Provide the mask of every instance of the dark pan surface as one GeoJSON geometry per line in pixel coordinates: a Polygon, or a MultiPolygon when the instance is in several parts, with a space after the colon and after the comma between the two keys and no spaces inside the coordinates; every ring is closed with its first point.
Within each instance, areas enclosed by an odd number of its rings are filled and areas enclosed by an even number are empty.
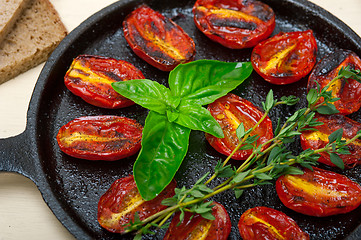
{"type": "MultiPolygon", "coordinates": [[[[91,115],[119,115],[136,119],[143,124],[147,111],[137,105],[119,110],[106,110],[89,105],[66,89],[63,82],[63,78],[73,59],[80,54],[91,54],[111,57],[128,61],[140,69],[147,78],[166,84],[168,73],[161,72],[137,57],[128,46],[123,36],[121,25],[123,18],[138,5],[140,1],[121,1],[110,6],[90,18],[68,36],[55,51],[46,64],[37,83],[29,109],[27,129],[25,133],[9,142],[21,141],[26,143],[23,149],[17,149],[23,152],[24,163],[9,163],[8,170],[21,172],[36,182],[45,200],[54,213],[76,238],[83,239],[119,239],[119,235],[112,234],[101,228],[96,221],[98,200],[114,180],[131,174],[135,157],[113,162],[89,161],[72,158],[61,152],[56,141],[56,135],[60,127],[77,117],[91,115]]],[[[313,30],[319,47],[318,59],[338,48],[350,49],[361,56],[361,39],[344,24],[325,11],[304,0],[265,0],[276,12],[277,25],[273,35],[280,31],[313,30]]],[[[284,212],[295,220],[303,230],[309,233],[312,239],[344,239],[360,225],[361,207],[349,214],[324,218],[308,217],[289,210],[282,205],[277,196],[273,185],[249,189],[238,201],[231,192],[218,196],[213,199],[223,204],[230,214],[233,224],[230,239],[240,239],[237,227],[238,220],[243,212],[252,207],[259,206],[268,206],[284,212]]],[[[209,40],[194,26],[191,9],[195,1],[184,0],[170,1],[147,1],[149,6],[171,18],[183,28],[195,41],[197,50],[196,59],[214,59],[228,61],[249,61],[251,50],[229,50],[209,40]]],[[[275,123],[278,118],[284,119],[297,108],[305,106],[305,93],[307,78],[291,85],[276,86],[266,83],[255,73],[233,92],[260,106],[265,99],[266,93],[272,88],[278,98],[284,95],[296,95],[302,99],[300,104],[295,107],[284,107],[272,112],[270,117],[275,123]]],[[[211,148],[206,142],[203,133],[194,131],[191,135],[190,149],[176,177],[179,186],[191,186],[199,176],[213,169],[218,159],[224,157],[211,148]]],[[[361,167],[343,172],[353,180],[361,184],[361,167]]],[[[301,150],[298,142],[290,148],[296,153],[301,150]]],[[[350,117],[361,122],[361,114],[358,112],[350,117]]],[[[163,231],[156,235],[148,239],[162,239],[163,231]]],[[[132,239],[131,235],[121,236],[121,239],[132,239]]],[[[358,234],[354,233],[350,238],[357,239],[358,234]]],[[[231,164],[238,165],[236,160],[231,164]]]]}

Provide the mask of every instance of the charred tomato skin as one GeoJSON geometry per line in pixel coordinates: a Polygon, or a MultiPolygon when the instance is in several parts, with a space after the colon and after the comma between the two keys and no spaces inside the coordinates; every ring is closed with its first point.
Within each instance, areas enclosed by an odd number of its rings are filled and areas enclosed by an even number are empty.
{"type": "Polygon", "coordinates": [[[125,61],[106,57],[90,55],[80,55],[74,59],[64,78],[64,82],[67,88],[74,94],[80,97],[88,103],[98,107],[113,109],[123,108],[134,104],[134,102],[122,96],[112,88],[111,83],[121,81],[126,81],[134,79],[145,79],[141,71],[131,64],[125,61]]]}
{"type": "Polygon", "coordinates": [[[258,44],[253,50],[251,56],[251,61],[254,69],[261,77],[272,84],[283,85],[292,83],[298,81],[309,74],[316,63],[317,49],[317,44],[311,29],[306,31],[292,32],[281,32],[274,36],[258,44]]]}
{"type": "Polygon", "coordinates": [[[174,194],[174,190],[176,186],[176,182],[173,180],[155,199],[148,201],[144,201],[140,195],[135,182],[133,175],[116,180],[110,187],[101,197],[98,203],[98,209],[97,218],[100,225],[104,228],[111,232],[118,233],[124,233],[127,224],[134,220],[134,217],[137,211],[140,220],[142,220],[166,208],[167,207],[161,204],[164,199],[172,197],[174,194]]]}
{"type": "Polygon", "coordinates": [[[275,27],[275,15],[272,9],[267,5],[259,1],[241,0],[197,0],[193,8],[194,17],[194,21],[197,28],[213,41],[217,42],[226,47],[233,49],[239,49],[254,47],[256,44],[270,36],[275,27]]]}
{"type": "Polygon", "coordinates": [[[194,59],[196,51],[193,39],[178,25],[168,18],[157,12],[145,5],[141,5],[127,16],[123,22],[124,37],[135,54],[153,66],[163,71],[170,71],[181,63],[186,63],[191,61],[194,59]]]}
{"type": "MultiPolygon", "coordinates": [[[[308,91],[313,88],[317,89],[317,81],[320,85],[321,89],[327,85],[330,81],[338,75],[338,73],[342,67],[344,68],[348,66],[352,69],[357,70],[361,70],[361,60],[353,51],[340,49],[326,56],[317,63],[314,69],[311,73],[309,78],[307,87],[308,91]]],[[[361,83],[360,83],[353,79],[338,79],[328,90],[332,90],[332,95],[341,99],[333,103],[338,111],[339,109],[340,114],[346,115],[350,114],[359,110],[361,106],[361,83]]]]}
{"type": "Polygon", "coordinates": [[[57,137],[57,141],[61,151],[73,157],[89,160],[103,160],[110,161],[117,160],[128,157],[137,153],[141,146],[142,131],[143,127],[134,120],[125,117],[115,116],[86,116],[74,119],[61,127],[58,132],[57,137]]]}
{"type": "Polygon", "coordinates": [[[293,219],[289,217],[284,213],[274,209],[262,206],[249,209],[243,213],[239,221],[238,226],[241,236],[243,240],[254,240],[259,239],[278,240],[282,239],[303,240],[309,240],[309,235],[302,230],[293,219]]]}
{"type": "MultiPolygon", "coordinates": [[[[221,126],[225,137],[223,138],[217,138],[212,135],[206,133],[206,138],[209,143],[214,149],[223,154],[229,156],[239,143],[238,138],[236,134],[236,130],[239,124],[243,123],[246,131],[254,126],[262,117],[263,113],[250,102],[234,94],[227,94],[227,95],[218,99],[214,102],[208,105],[208,109],[212,115],[221,126]]],[[[257,145],[265,143],[273,137],[272,123],[268,115],[257,128],[250,134],[252,135],[257,134],[259,137],[257,141],[257,145]]],[[[238,150],[232,157],[233,159],[240,160],[245,160],[252,152],[252,150],[238,150]]],[[[268,146],[264,146],[262,149],[266,148],[268,146]]]]}
{"type": "Polygon", "coordinates": [[[180,213],[175,214],[163,240],[196,240],[200,239],[209,240],[227,240],[231,230],[231,221],[229,216],[225,208],[220,204],[216,202],[212,202],[213,207],[212,210],[212,214],[215,218],[215,220],[208,220],[202,217],[198,214],[193,215],[192,213],[186,212],[185,213],[183,221],[179,224],[179,219],[180,213]]]}
{"type": "MultiPolygon", "coordinates": [[[[361,128],[361,124],[345,116],[339,114],[337,115],[322,115],[318,114],[316,117],[318,122],[322,122],[324,124],[319,126],[313,127],[316,130],[312,131],[311,130],[302,132],[301,137],[301,145],[304,150],[309,149],[316,150],[325,147],[328,142],[329,142],[328,138],[331,133],[341,128],[343,129],[343,137],[345,140],[349,140],[353,138],[361,128]]],[[[348,145],[348,148],[351,154],[338,154],[344,163],[345,168],[352,168],[356,166],[361,164],[361,140],[357,139],[348,145]]],[[[329,154],[321,151],[319,160],[317,161],[330,166],[335,167],[335,165],[331,162],[329,154]]]]}
{"type": "Polygon", "coordinates": [[[276,182],[276,190],[280,199],[285,206],[297,212],[307,215],[320,217],[324,217],[339,214],[347,213],[353,210],[359,206],[361,202],[361,188],[359,184],[340,174],[314,167],[312,172],[310,169],[304,169],[304,175],[285,175],[280,177],[276,182]]]}

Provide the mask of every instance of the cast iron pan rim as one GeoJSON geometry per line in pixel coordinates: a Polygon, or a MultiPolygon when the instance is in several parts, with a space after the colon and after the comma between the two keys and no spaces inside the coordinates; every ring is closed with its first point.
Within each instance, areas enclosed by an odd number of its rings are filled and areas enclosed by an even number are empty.
{"type": "MultiPolygon", "coordinates": [[[[83,22],[66,37],[64,39],[54,51],[48,59],[39,76],[29,105],[27,117],[27,126],[25,131],[30,138],[36,138],[37,128],[42,126],[37,126],[37,117],[41,111],[40,104],[47,82],[51,81],[49,76],[59,62],[62,56],[66,51],[77,39],[81,35],[99,21],[105,16],[114,12],[118,11],[119,8],[138,1],[136,0],[121,0],[101,10],[90,17],[83,22]]],[[[59,220],[76,238],[83,239],[91,239],[92,237],[69,215],[69,211],[61,206],[61,205],[50,188],[46,172],[42,169],[37,169],[38,173],[38,176],[30,176],[29,178],[33,180],[38,187],[45,201],[54,214],[59,220]]],[[[342,30],[348,38],[352,40],[359,49],[361,49],[361,38],[351,29],[347,25],[327,11],[316,5],[306,0],[284,0],[287,2],[306,9],[321,18],[332,26],[342,30]],[[358,39],[359,41],[353,40],[358,39]]],[[[351,239],[357,239],[358,233],[361,234],[361,225],[348,237],[351,239]]],[[[37,141],[31,141],[32,147],[37,157],[39,152],[39,146],[37,145],[37,141]]],[[[34,159],[35,163],[40,163],[40,159],[34,159]]],[[[145,1],[139,1],[140,3],[145,1]]]]}

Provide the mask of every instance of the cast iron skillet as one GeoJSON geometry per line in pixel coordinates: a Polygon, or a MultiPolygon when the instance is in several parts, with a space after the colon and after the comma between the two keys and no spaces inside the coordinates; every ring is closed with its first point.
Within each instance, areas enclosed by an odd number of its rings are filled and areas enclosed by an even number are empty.
{"type": "MultiPolygon", "coordinates": [[[[91,115],[120,115],[136,119],[143,124],[147,111],[137,105],[119,110],[106,110],[91,106],[69,92],[63,84],[63,76],[74,58],[80,54],[94,54],[127,60],[140,69],[147,78],[166,84],[168,74],[157,70],[135,56],[126,43],[121,28],[124,17],[138,5],[144,2],[154,9],[173,19],[194,39],[197,47],[196,59],[215,59],[229,61],[249,61],[251,50],[229,50],[211,41],[196,29],[193,22],[191,9],[195,0],[159,1],[145,1],[127,0],[115,3],[92,16],[67,36],[53,53],[42,70],[34,91],[28,111],[26,130],[18,136],[0,140],[0,170],[19,173],[29,178],[36,183],[46,202],[59,220],[78,239],[119,239],[119,235],[110,233],[100,227],[96,221],[97,203],[100,197],[109,187],[114,180],[132,173],[132,167],[135,157],[113,162],[103,162],[80,160],[67,156],[59,150],[55,137],[60,127],[76,117],[91,115]]],[[[297,221],[301,228],[310,234],[311,239],[358,239],[361,234],[361,207],[346,215],[323,218],[308,217],[289,210],[283,206],[276,195],[274,186],[254,188],[245,192],[243,196],[237,200],[232,193],[226,193],[213,199],[225,205],[231,217],[233,224],[232,231],[229,239],[240,239],[237,224],[241,214],[249,208],[257,206],[268,206],[282,211],[297,221]]],[[[319,48],[318,59],[338,48],[350,49],[361,56],[361,39],[346,25],[326,11],[304,0],[268,0],[267,2],[275,11],[277,18],[277,26],[274,32],[313,29],[319,48]]],[[[217,160],[224,157],[216,152],[206,143],[203,133],[194,131],[191,136],[189,153],[176,176],[179,186],[191,186],[199,176],[213,169],[217,160]]],[[[306,78],[294,84],[281,87],[268,84],[255,73],[234,92],[260,106],[270,88],[274,89],[278,98],[284,95],[295,95],[301,97],[299,106],[282,108],[272,112],[271,117],[275,122],[278,118],[284,119],[294,110],[305,105],[306,78]]],[[[361,167],[343,172],[350,178],[361,184],[361,167]]],[[[147,239],[161,239],[164,232],[160,232],[155,236],[148,236],[147,239]]],[[[297,153],[300,149],[299,142],[289,146],[297,153]]],[[[350,117],[356,120],[361,121],[360,111],[350,117]]],[[[120,238],[131,239],[131,234],[120,238]]],[[[236,160],[231,164],[238,165],[236,160]]]]}

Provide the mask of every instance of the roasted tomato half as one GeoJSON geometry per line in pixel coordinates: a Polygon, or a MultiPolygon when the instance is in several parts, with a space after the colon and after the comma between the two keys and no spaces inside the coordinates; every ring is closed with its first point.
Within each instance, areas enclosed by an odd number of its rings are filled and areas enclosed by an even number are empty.
{"type": "Polygon", "coordinates": [[[276,190],[280,199],[285,206],[297,212],[307,215],[321,217],[345,213],[352,211],[360,205],[361,201],[361,186],[348,178],[346,176],[314,167],[312,171],[308,169],[304,169],[304,175],[289,175],[281,176],[276,182],[276,190]]]}
{"type": "Polygon", "coordinates": [[[125,61],[99,56],[81,55],[74,59],[64,78],[65,85],[72,93],[80,97],[88,103],[100,107],[114,109],[125,107],[132,105],[134,102],[120,95],[120,94],[113,90],[111,83],[119,81],[126,81],[134,79],[144,79],[144,77],[140,70],[139,70],[131,64],[125,61]]]}
{"type": "MultiPolygon", "coordinates": [[[[326,86],[329,82],[337,76],[339,72],[342,67],[344,68],[348,66],[352,69],[357,70],[361,70],[361,60],[356,54],[351,51],[347,50],[337,50],[330,54],[325,57],[316,65],[309,78],[308,85],[308,90],[312,88],[317,89],[317,81],[320,85],[321,89],[326,86]]],[[[345,115],[350,114],[357,111],[361,106],[361,83],[360,83],[353,79],[339,79],[333,83],[327,91],[332,91],[333,96],[341,99],[333,103],[340,113],[345,115]]]]}
{"type": "Polygon", "coordinates": [[[127,16],[123,23],[124,36],[134,53],[153,66],[163,71],[169,71],[176,67],[178,64],[193,61],[196,51],[194,41],[184,32],[182,28],[175,23],[170,19],[144,5],[142,5],[127,16]]]}
{"type": "Polygon", "coordinates": [[[251,57],[252,64],[257,73],[267,81],[273,84],[281,85],[288,84],[295,82],[306,76],[312,69],[316,63],[317,45],[312,30],[301,32],[288,32],[286,33],[282,32],[258,44],[253,50],[251,57]]]}
{"type": "Polygon", "coordinates": [[[138,190],[133,176],[129,176],[116,180],[101,198],[98,203],[98,221],[101,226],[111,232],[119,233],[123,233],[128,224],[133,221],[136,213],[138,214],[140,221],[166,208],[167,207],[161,204],[164,199],[172,197],[175,193],[174,192],[177,183],[173,180],[157,197],[150,201],[143,200],[138,190]]]}
{"type": "Polygon", "coordinates": [[[267,5],[259,1],[249,0],[197,0],[193,8],[194,17],[194,21],[199,30],[203,32],[210,39],[221,44],[226,47],[234,49],[249,48],[254,46],[261,41],[267,38],[273,31],[275,27],[275,15],[272,9],[267,5]]]}
{"type": "Polygon", "coordinates": [[[307,233],[303,232],[294,220],[283,213],[274,209],[266,207],[256,207],[250,209],[243,213],[238,224],[239,231],[243,240],[254,240],[258,239],[277,240],[289,239],[296,240],[308,240],[309,236],[307,233]]]}
{"type": "MultiPolygon", "coordinates": [[[[309,149],[315,150],[319,149],[324,148],[329,141],[328,136],[333,132],[341,128],[343,129],[343,140],[349,140],[353,138],[361,128],[361,124],[349,118],[342,115],[316,115],[317,121],[324,123],[324,124],[320,126],[314,127],[315,131],[304,131],[301,136],[301,145],[304,150],[309,149]]],[[[357,165],[361,164],[361,140],[357,139],[348,145],[348,148],[351,154],[338,154],[343,161],[346,168],[351,168],[357,165]]],[[[320,162],[326,164],[330,166],[336,166],[331,161],[328,153],[322,151],[318,160],[320,162]]]]}
{"type": "MultiPolygon", "coordinates": [[[[229,156],[239,143],[236,131],[240,123],[242,122],[246,131],[254,126],[262,117],[263,113],[259,110],[250,102],[240,97],[233,94],[229,94],[218,99],[214,102],[208,105],[208,109],[212,115],[220,125],[224,133],[225,138],[217,138],[209,134],[206,134],[206,138],[212,147],[216,149],[219,152],[225,155],[229,156]]],[[[268,115],[255,130],[251,134],[251,136],[258,135],[257,145],[265,143],[273,137],[272,123],[268,115]]],[[[233,159],[240,160],[245,160],[252,152],[252,150],[238,150],[232,157],[233,159]]],[[[262,149],[266,148],[268,146],[264,146],[262,149]]]]}
{"type": "Polygon", "coordinates": [[[109,161],[121,159],[135,154],[141,148],[141,140],[143,127],[134,120],[125,117],[113,116],[89,116],[85,117],[81,117],[73,120],[61,127],[57,135],[57,141],[60,148],[63,152],[73,157],[90,160],[107,160],[109,161]]]}
{"type": "Polygon", "coordinates": [[[215,218],[215,220],[209,220],[202,217],[198,214],[193,215],[192,213],[186,212],[183,221],[179,224],[179,218],[180,214],[179,212],[174,216],[172,221],[167,231],[163,240],[196,240],[200,239],[207,240],[226,240],[231,230],[231,221],[229,216],[225,208],[220,204],[212,201],[213,208],[212,209],[212,214],[215,218]]]}

